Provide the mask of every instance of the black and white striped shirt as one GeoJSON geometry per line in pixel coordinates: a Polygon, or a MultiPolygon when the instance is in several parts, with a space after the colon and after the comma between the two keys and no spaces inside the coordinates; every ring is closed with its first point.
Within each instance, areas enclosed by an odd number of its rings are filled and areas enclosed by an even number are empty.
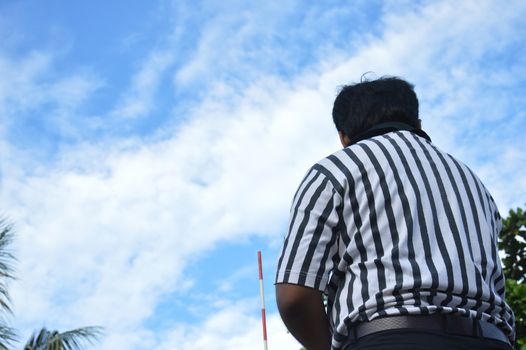
{"type": "Polygon", "coordinates": [[[336,152],[317,163],[309,170],[294,196],[288,232],[278,264],[276,283],[290,283],[315,288],[328,294],[328,312],[333,332],[332,349],[340,349],[346,345],[349,328],[355,323],[389,315],[403,314],[456,313],[495,323],[512,338],[514,319],[513,313],[504,300],[504,277],[497,249],[497,240],[501,227],[501,219],[494,201],[482,183],[467,166],[434,146],[425,134],[406,131],[395,131],[365,139],[336,152]]]}

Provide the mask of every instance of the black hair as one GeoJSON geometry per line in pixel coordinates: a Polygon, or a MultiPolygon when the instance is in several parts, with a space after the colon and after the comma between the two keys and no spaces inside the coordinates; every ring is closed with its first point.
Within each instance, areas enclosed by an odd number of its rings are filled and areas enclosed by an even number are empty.
{"type": "Polygon", "coordinates": [[[344,86],[340,91],[334,102],[332,114],[335,125],[338,131],[343,132],[347,137],[351,138],[367,130],[380,123],[387,122],[402,122],[417,128],[419,127],[418,108],[418,100],[413,85],[402,79],[395,77],[383,77],[378,79],[344,86]]]}

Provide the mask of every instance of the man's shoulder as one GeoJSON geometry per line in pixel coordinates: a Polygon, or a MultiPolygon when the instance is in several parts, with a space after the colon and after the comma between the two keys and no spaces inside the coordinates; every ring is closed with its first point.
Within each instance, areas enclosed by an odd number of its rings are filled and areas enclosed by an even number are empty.
{"type": "Polygon", "coordinates": [[[392,156],[398,152],[403,153],[410,152],[409,149],[422,146],[424,148],[432,147],[441,152],[429,140],[407,131],[395,131],[365,139],[344,148],[340,149],[321,159],[313,165],[312,169],[328,177],[332,182],[336,182],[344,186],[350,177],[356,177],[365,169],[371,169],[368,165],[373,158],[377,158],[381,152],[384,156],[386,152],[392,156]]]}
{"type": "MultiPolygon", "coordinates": [[[[384,147],[388,145],[392,145],[393,143],[398,144],[403,141],[403,137],[408,138],[410,134],[410,132],[393,132],[383,135],[376,136],[362,140],[344,148],[336,151],[327,156],[315,163],[314,167],[319,168],[321,167],[330,170],[342,170],[342,168],[347,168],[353,164],[352,159],[359,159],[367,157],[365,149],[377,149],[379,146],[384,147]]],[[[426,139],[421,138],[423,141],[428,142],[426,139]]]]}
{"type": "Polygon", "coordinates": [[[332,153],[326,156],[315,163],[312,168],[323,173],[329,172],[334,173],[342,166],[338,167],[338,165],[344,164],[346,156],[348,158],[347,152],[345,147],[332,153]]]}
{"type": "Polygon", "coordinates": [[[337,192],[342,192],[345,185],[345,179],[344,174],[346,171],[345,169],[347,165],[344,164],[346,155],[345,149],[340,149],[321,159],[312,165],[307,174],[314,172],[320,174],[316,176],[321,176],[328,179],[328,180],[333,186],[337,192]]]}

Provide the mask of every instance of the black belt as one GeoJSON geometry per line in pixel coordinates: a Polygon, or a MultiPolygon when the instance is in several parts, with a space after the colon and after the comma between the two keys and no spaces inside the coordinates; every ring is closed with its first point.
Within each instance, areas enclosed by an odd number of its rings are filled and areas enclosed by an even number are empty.
{"type": "Polygon", "coordinates": [[[350,337],[351,341],[355,341],[364,336],[387,330],[404,329],[425,330],[440,331],[452,335],[457,335],[487,338],[504,342],[509,343],[508,337],[495,325],[488,322],[478,320],[466,317],[447,314],[434,314],[430,315],[402,315],[385,317],[374,319],[368,322],[359,323],[350,329],[350,337]]]}

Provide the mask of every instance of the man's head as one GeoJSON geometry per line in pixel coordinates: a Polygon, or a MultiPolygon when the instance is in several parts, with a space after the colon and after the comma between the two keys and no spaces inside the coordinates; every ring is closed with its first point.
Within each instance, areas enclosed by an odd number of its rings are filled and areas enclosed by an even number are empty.
{"type": "Polygon", "coordinates": [[[418,100],[411,84],[399,78],[390,77],[369,81],[365,81],[357,84],[344,86],[336,98],[334,104],[332,112],[333,120],[342,140],[342,144],[345,145],[344,138],[348,140],[380,123],[387,122],[402,122],[417,128],[420,128],[420,121],[418,117],[418,100]]]}

